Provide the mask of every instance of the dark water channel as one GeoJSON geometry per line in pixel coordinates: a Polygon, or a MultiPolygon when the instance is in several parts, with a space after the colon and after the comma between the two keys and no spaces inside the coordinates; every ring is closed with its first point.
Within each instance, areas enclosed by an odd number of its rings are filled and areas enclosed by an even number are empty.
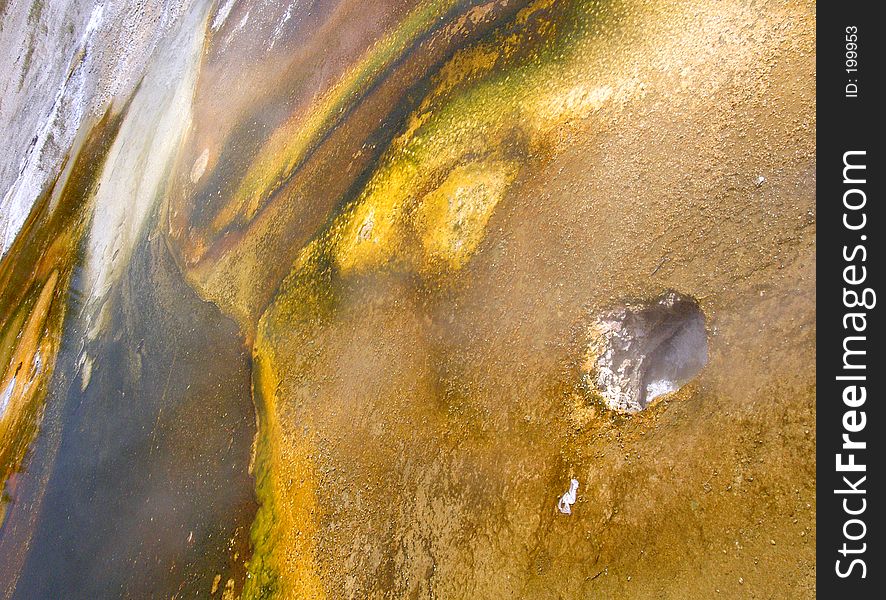
{"type": "Polygon", "coordinates": [[[250,393],[250,356],[234,323],[201,299],[185,284],[160,235],[138,245],[130,265],[110,295],[110,322],[93,342],[82,342],[84,325],[69,318],[44,425],[18,489],[20,495],[0,536],[0,563],[22,565],[13,590],[0,584],[0,594],[17,598],[90,598],[207,597],[217,574],[223,587],[230,577],[241,587],[248,550],[248,531],[256,509],[248,466],[255,425],[250,393]],[[82,348],[95,360],[85,390],[79,365],[82,348]]]}

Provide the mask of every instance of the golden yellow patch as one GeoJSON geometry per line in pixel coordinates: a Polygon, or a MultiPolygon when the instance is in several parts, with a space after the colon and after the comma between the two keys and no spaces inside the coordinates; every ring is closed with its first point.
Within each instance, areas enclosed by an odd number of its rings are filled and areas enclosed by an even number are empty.
{"type": "Polygon", "coordinates": [[[416,212],[415,226],[421,240],[426,265],[457,270],[465,264],[483,239],[486,226],[494,210],[516,173],[517,167],[511,163],[495,161],[484,163],[474,163],[455,168],[439,187],[425,196],[416,212]]]}

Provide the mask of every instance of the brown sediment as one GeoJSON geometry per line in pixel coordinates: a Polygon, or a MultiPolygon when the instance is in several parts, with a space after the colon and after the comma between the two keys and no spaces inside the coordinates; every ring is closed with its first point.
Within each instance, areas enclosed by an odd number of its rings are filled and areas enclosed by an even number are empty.
{"type": "Polygon", "coordinates": [[[449,597],[710,597],[716,594],[811,598],[814,590],[814,6],[806,1],[751,10],[740,3],[688,3],[537,3],[497,37],[465,49],[437,81],[407,120],[412,125],[389,145],[354,201],[302,250],[294,268],[260,321],[255,351],[275,374],[270,428],[260,430],[258,464],[283,474],[290,463],[312,465],[301,488],[257,485],[270,514],[309,514],[315,545],[296,547],[271,516],[258,526],[277,542],[257,547],[255,561],[267,560],[281,582],[306,571],[332,596],[449,597]],[[671,288],[696,299],[707,320],[711,359],[695,381],[632,417],[618,415],[590,403],[580,382],[588,326],[600,311],[635,298],[654,298],[671,288]],[[444,182],[473,168],[492,173],[490,157],[515,165],[487,217],[480,193],[481,232],[450,268],[426,274],[423,252],[455,247],[446,232],[460,231],[457,186],[444,182]],[[573,477],[580,481],[578,501],[569,517],[556,513],[556,502],[573,477]],[[527,41],[566,35],[567,41],[537,47],[527,41]],[[492,59],[489,47],[511,49],[492,59]]]}
{"type": "MultiPolygon", "coordinates": [[[[814,589],[814,3],[803,1],[748,7],[740,2],[500,1],[455,8],[448,1],[422,7],[342,2],[328,19],[306,20],[232,90],[230,75],[255,65],[261,34],[227,45],[242,6],[210,38],[196,94],[194,121],[175,166],[160,228],[194,290],[236,319],[253,349],[253,395],[259,422],[253,469],[260,508],[251,529],[253,552],[245,567],[227,562],[192,580],[229,598],[243,582],[243,597],[611,597],[812,596],[814,589]],[[631,417],[593,403],[582,380],[590,324],[611,306],[658,297],[669,289],[696,300],[707,324],[711,356],[694,381],[631,417]],[[572,477],[581,483],[569,516],[555,510],[572,477]],[[321,70],[330,36],[348,38],[321,70]]],[[[0,268],[1,386],[18,376],[8,416],[40,407],[20,391],[38,348],[50,371],[88,198],[113,128],[107,121],[60,182],[40,202],[0,268]]],[[[144,265],[140,293],[165,280],[154,308],[169,307],[182,286],[159,240],[144,265]]],[[[167,416],[168,463],[141,458],[164,474],[193,430],[167,416]]],[[[184,414],[200,414],[199,399],[182,392],[184,414]]],[[[71,438],[86,447],[102,433],[85,428],[71,438]]],[[[157,346],[188,326],[171,320],[157,346]]],[[[11,433],[21,444],[0,447],[26,448],[30,434],[11,433]]],[[[133,332],[149,324],[132,318],[133,332]]]]}

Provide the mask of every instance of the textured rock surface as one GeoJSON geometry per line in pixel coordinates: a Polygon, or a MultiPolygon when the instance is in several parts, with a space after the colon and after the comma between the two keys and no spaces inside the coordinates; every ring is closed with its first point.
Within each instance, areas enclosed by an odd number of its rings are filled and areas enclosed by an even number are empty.
{"type": "Polygon", "coordinates": [[[114,102],[123,103],[138,84],[155,49],[168,30],[178,23],[187,5],[186,0],[106,0],[99,2],[84,0],[32,0],[0,4],[0,69],[5,75],[0,82],[0,139],[5,140],[0,155],[0,255],[5,254],[40,194],[58,173],[79,131],[90,126],[114,102]]]}
{"type": "Polygon", "coordinates": [[[634,412],[644,409],[657,397],[676,391],[698,374],[708,360],[708,346],[704,316],[695,300],[670,292],[652,302],[636,303],[606,313],[595,319],[589,330],[590,339],[584,377],[590,392],[601,396],[607,407],[621,411],[634,412]]]}
{"type": "MultiPolygon", "coordinates": [[[[609,598],[814,597],[815,25],[814,2],[517,0],[401,2],[240,0],[202,4],[176,21],[128,108],[112,111],[91,172],[69,178],[73,217],[26,226],[42,243],[12,248],[0,266],[18,277],[1,304],[3,356],[32,357],[35,345],[17,343],[55,267],[76,282],[52,305],[85,308],[63,328],[60,313],[31,340],[54,342],[66,375],[48,386],[45,428],[10,486],[10,526],[0,530],[0,569],[22,574],[31,590],[90,575],[93,589],[149,590],[164,596],[202,591],[218,597],[609,598]],[[96,561],[66,574],[66,556],[99,557],[69,547],[81,531],[89,548],[119,548],[144,568],[102,570],[96,561]],[[135,541],[115,539],[112,528],[89,528],[99,510],[136,519],[135,541]],[[245,416],[255,407],[258,425],[251,466],[245,416]],[[239,483],[230,495],[210,492],[233,468],[239,483]],[[573,480],[581,482],[567,517],[557,506],[573,480]],[[240,385],[226,387],[222,374],[234,364],[240,385]],[[159,524],[165,506],[174,506],[174,528],[159,524]],[[256,503],[239,495],[252,474],[256,503]],[[108,503],[71,502],[73,490],[108,503]],[[135,479],[132,494],[105,493],[135,479]],[[82,400],[100,392],[108,410],[82,400]],[[107,449],[94,463],[85,447],[107,449]],[[37,546],[60,551],[45,562],[37,546]],[[79,266],[90,286],[77,288],[79,266]]],[[[16,376],[17,359],[1,366],[4,385],[16,376]]]]}

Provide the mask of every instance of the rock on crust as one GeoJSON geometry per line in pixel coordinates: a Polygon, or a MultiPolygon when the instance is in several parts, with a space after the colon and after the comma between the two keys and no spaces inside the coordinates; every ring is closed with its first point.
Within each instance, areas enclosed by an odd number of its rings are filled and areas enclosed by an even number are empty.
{"type": "Polygon", "coordinates": [[[591,391],[600,395],[609,408],[625,412],[636,412],[645,408],[656,398],[677,390],[697,375],[708,361],[708,347],[704,315],[694,298],[671,291],[650,302],[628,304],[599,316],[589,328],[590,340],[586,357],[584,379],[591,391]]]}

